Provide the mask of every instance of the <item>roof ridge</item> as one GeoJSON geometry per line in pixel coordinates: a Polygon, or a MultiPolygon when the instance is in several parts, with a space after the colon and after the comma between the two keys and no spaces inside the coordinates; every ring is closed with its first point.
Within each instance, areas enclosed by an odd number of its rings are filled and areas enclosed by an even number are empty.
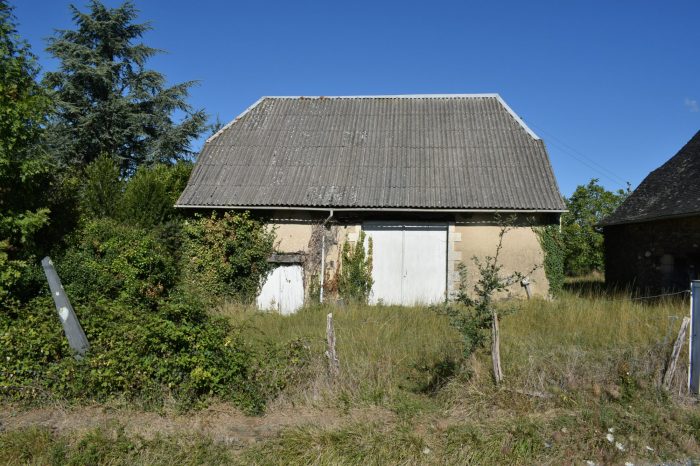
{"type": "Polygon", "coordinates": [[[501,105],[526,132],[535,140],[542,140],[511,108],[498,93],[474,93],[472,94],[408,94],[386,95],[368,95],[346,96],[262,96],[235,118],[210,137],[206,139],[205,143],[209,143],[215,139],[226,130],[266,99],[293,99],[297,100],[314,99],[322,100],[345,99],[421,99],[458,98],[495,98],[501,105]]]}
{"type": "Polygon", "coordinates": [[[453,94],[388,94],[366,95],[336,95],[332,96],[318,95],[294,95],[286,96],[282,95],[274,96],[263,96],[262,99],[369,99],[392,98],[403,98],[407,99],[414,98],[500,98],[499,93],[455,93],[453,94]]]}

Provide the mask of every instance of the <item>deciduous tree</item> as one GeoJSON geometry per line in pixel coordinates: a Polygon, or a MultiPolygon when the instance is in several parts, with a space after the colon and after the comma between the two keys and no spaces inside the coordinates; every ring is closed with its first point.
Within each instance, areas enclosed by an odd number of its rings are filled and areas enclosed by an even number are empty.
{"type": "Polygon", "coordinates": [[[5,0],[0,0],[0,307],[13,301],[12,290],[19,279],[33,248],[37,233],[49,220],[49,210],[46,197],[51,178],[51,165],[40,144],[43,125],[50,107],[50,102],[44,90],[36,81],[38,66],[28,44],[18,36],[11,6],[5,0]]]}
{"type": "Polygon", "coordinates": [[[581,185],[577,187],[572,196],[565,200],[568,211],[562,215],[562,238],[565,249],[565,270],[568,275],[582,275],[595,271],[604,271],[603,237],[601,229],[598,225],[604,218],[612,213],[627,197],[628,193],[622,189],[615,192],[609,191],[599,184],[597,179],[593,179],[586,185],[581,185]]]}

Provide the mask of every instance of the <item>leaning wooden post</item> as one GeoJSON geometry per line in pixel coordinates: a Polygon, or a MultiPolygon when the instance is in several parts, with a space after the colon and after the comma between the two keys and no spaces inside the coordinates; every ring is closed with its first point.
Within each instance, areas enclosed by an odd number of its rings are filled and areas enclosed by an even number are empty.
{"type": "Polygon", "coordinates": [[[66,294],[59,277],[50,258],[47,256],[41,262],[48,282],[51,293],[69,345],[76,352],[76,358],[80,359],[89,348],[89,343],[66,294]]]}
{"type": "Polygon", "coordinates": [[[521,286],[525,289],[527,298],[528,300],[531,299],[531,292],[530,283],[529,279],[526,277],[521,280],[521,286]]]}
{"type": "Polygon", "coordinates": [[[332,313],[327,314],[327,326],[326,330],[327,344],[327,348],[326,355],[329,361],[329,371],[332,377],[334,378],[338,375],[339,371],[339,361],[337,356],[336,347],[335,334],[334,330],[333,317],[332,313]]]}
{"type": "Polygon", "coordinates": [[[503,375],[500,356],[500,333],[497,313],[493,310],[492,315],[492,346],[491,350],[492,356],[494,379],[497,385],[503,381],[503,375]]]}
{"type": "Polygon", "coordinates": [[[675,343],[663,378],[663,386],[666,390],[670,389],[676,369],[682,346],[685,340],[688,327],[690,323],[690,317],[684,317],[675,343]]]}

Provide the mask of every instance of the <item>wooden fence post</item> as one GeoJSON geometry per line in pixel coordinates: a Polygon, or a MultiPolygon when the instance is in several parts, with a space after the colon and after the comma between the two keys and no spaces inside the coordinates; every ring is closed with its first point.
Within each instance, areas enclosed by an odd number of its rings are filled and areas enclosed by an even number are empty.
{"type": "Polygon", "coordinates": [[[494,378],[496,384],[500,384],[503,379],[503,374],[501,365],[500,350],[500,333],[497,313],[493,310],[492,327],[492,347],[491,349],[493,366],[494,378]]]}
{"type": "Polygon", "coordinates": [[[47,256],[41,262],[46,276],[53,299],[67,339],[70,346],[76,354],[76,359],[82,357],[89,348],[89,343],[62,285],[59,277],[50,258],[47,256]]]}
{"type": "Polygon", "coordinates": [[[687,330],[690,323],[690,317],[684,317],[680,327],[679,332],[666,368],[666,371],[663,378],[663,386],[666,390],[670,389],[676,369],[682,346],[685,340],[687,330]]]}
{"type": "Polygon", "coordinates": [[[329,371],[332,377],[334,378],[338,375],[339,371],[339,362],[336,350],[335,332],[334,331],[333,316],[331,312],[327,316],[327,326],[326,330],[327,344],[327,348],[326,355],[329,361],[329,371]]]}

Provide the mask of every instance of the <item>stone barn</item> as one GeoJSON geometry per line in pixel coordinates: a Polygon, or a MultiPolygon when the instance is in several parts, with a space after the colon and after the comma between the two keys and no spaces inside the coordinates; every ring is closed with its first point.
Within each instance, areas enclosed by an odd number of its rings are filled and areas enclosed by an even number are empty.
{"type": "Polygon", "coordinates": [[[604,238],[606,269],[606,282],[609,286],[628,288],[644,292],[657,292],[688,289],[690,280],[697,279],[700,268],[700,132],[698,132],[679,152],[664,164],[649,174],[617,210],[602,222],[604,238]]]}
{"type": "MultiPolygon", "coordinates": [[[[264,284],[257,304],[286,313],[295,311],[321,282],[327,300],[334,298],[333,278],[340,267],[340,250],[344,242],[356,243],[362,232],[373,241],[371,303],[406,305],[441,302],[454,294],[459,286],[458,264],[472,265],[471,257],[494,255],[500,230],[498,216],[514,216],[518,226],[507,234],[500,256],[505,272],[516,270],[526,272],[543,263],[543,252],[533,226],[557,225],[564,206],[543,141],[495,94],[465,95],[360,96],[346,97],[264,97],[206,141],[177,207],[205,211],[216,209],[244,210],[264,219],[277,234],[276,252],[270,260],[277,265],[264,284]]],[[[529,278],[533,294],[548,295],[546,272],[539,266],[529,278]]],[[[516,296],[525,293],[517,283],[509,291],[516,296]]]]}

